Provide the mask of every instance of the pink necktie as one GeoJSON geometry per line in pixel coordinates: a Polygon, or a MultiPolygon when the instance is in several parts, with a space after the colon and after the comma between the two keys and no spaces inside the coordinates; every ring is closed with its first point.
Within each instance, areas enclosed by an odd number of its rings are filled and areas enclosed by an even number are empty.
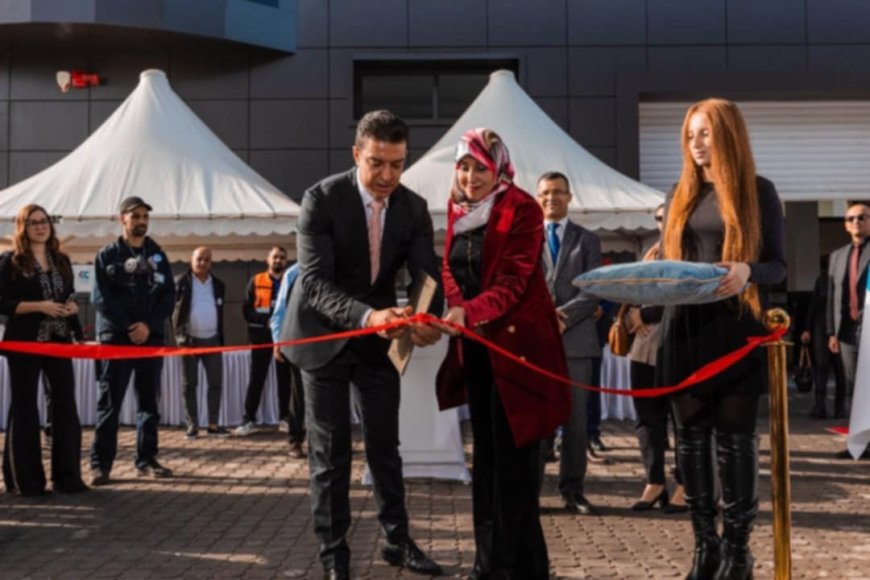
{"type": "Polygon", "coordinates": [[[852,320],[858,320],[858,294],[857,290],[858,274],[858,265],[860,250],[860,245],[854,244],[850,255],[849,270],[849,307],[852,320]]]}
{"type": "Polygon", "coordinates": [[[371,209],[371,216],[368,222],[368,236],[370,257],[371,275],[371,282],[373,283],[377,277],[379,272],[380,251],[381,237],[381,214],[384,208],[384,200],[374,199],[368,204],[371,209]]]}

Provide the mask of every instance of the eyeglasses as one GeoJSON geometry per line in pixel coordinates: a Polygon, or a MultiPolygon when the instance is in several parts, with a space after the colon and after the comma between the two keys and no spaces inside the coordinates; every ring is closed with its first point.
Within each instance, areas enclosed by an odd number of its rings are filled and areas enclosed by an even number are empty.
{"type": "Polygon", "coordinates": [[[658,222],[662,222],[663,220],[663,216],[659,215],[656,215],[655,217],[655,221],[658,222]]]}
{"type": "Polygon", "coordinates": [[[34,227],[45,226],[50,224],[50,219],[45,218],[33,220],[29,219],[25,221],[25,225],[29,227],[34,227]]]}
{"type": "Polygon", "coordinates": [[[864,222],[870,215],[866,214],[857,214],[859,215],[847,216],[845,218],[845,222],[849,223],[854,222],[864,222]]]}

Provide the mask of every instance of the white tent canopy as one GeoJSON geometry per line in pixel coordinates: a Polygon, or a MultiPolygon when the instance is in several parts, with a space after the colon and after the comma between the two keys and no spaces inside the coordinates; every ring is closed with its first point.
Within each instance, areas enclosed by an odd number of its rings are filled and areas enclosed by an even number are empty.
{"type": "Polygon", "coordinates": [[[416,163],[403,174],[403,183],[426,198],[437,230],[445,227],[447,198],[453,176],[455,147],[464,131],[477,127],[486,127],[495,130],[507,144],[516,173],[515,182],[524,190],[534,192],[538,177],[548,171],[560,171],[569,178],[574,197],[569,208],[572,218],[591,230],[613,230],[632,231],[655,228],[653,211],[663,200],[663,194],[616,171],[600,161],[578,144],[544,113],[517,83],[512,72],[501,70],[493,73],[488,84],[466,111],[438,142],[416,163]]]}
{"type": "Polygon", "coordinates": [[[153,206],[149,231],[166,249],[168,244],[188,247],[205,239],[229,250],[233,255],[215,255],[215,260],[244,257],[238,249],[255,241],[261,249],[265,238],[286,240],[294,229],[299,207],[239,158],[200,120],[171,88],[164,71],[147,69],[141,75],[139,85],[103,125],[75,150],[57,163],[34,176],[0,192],[0,236],[14,233],[14,216],[23,205],[34,203],[41,205],[52,215],[63,219],[57,228],[59,236],[67,240],[66,247],[97,247],[121,233],[116,214],[120,201],[127,196],[138,195],[153,206]]]}

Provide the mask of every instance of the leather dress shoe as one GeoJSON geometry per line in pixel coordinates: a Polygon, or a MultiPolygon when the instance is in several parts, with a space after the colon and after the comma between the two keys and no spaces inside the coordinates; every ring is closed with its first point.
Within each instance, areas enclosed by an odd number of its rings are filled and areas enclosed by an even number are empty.
{"type": "Polygon", "coordinates": [[[600,437],[591,437],[589,440],[589,444],[595,452],[605,452],[608,450],[602,441],[600,437]]]}
{"type": "Polygon", "coordinates": [[[572,495],[564,497],[566,507],[569,511],[583,515],[596,515],[597,511],[585,497],[582,493],[576,493],[572,495]]]}
{"type": "Polygon", "coordinates": [[[391,565],[404,567],[416,573],[439,576],[443,573],[441,567],[430,558],[421,550],[417,546],[411,538],[399,543],[386,543],[381,552],[382,558],[391,565]]]}
{"type": "Polygon", "coordinates": [[[349,569],[345,566],[341,565],[337,565],[325,571],[324,578],[326,580],[350,580],[350,576],[349,569]]]}

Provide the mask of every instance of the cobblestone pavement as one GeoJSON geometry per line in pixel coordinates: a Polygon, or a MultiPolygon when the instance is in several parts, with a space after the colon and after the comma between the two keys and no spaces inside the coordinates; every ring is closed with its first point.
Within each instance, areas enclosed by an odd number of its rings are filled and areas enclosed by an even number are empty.
{"type": "MultiPolygon", "coordinates": [[[[306,462],[288,459],[286,437],[274,431],[244,438],[186,440],[180,428],[161,429],[161,460],[176,471],[173,480],[138,480],[131,465],[136,433],[124,427],[112,485],[77,495],[52,494],[34,499],[0,494],[0,578],[321,578],[309,509],[306,462]]],[[[605,422],[604,435],[612,465],[590,464],[586,496],[601,509],[598,516],[575,516],[563,511],[555,488],[555,465],[549,464],[542,503],[553,577],[561,578],[682,578],[690,562],[692,545],[687,514],[667,515],[659,511],[640,513],[629,510],[642,489],[642,468],[631,423],[605,422]]],[[[805,419],[808,396],[792,397],[791,445],[794,578],[870,578],[870,462],[833,459],[833,454],[844,447],[844,439],[824,429],[844,421],[812,421],[805,419]]],[[[467,575],[473,560],[470,487],[459,483],[419,480],[408,482],[407,494],[413,538],[443,564],[451,578],[467,575]]],[[[371,490],[358,484],[365,458],[357,441],[351,494],[353,523],[350,534],[353,574],[360,578],[411,578],[415,575],[388,566],[379,559],[380,538],[371,490]]],[[[762,435],[760,512],[752,539],[756,578],[772,578],[773,568],[768,439],[762,435]]],[[[84,443],[87,449],[94,431],[87,428],[84,443]]]]}

